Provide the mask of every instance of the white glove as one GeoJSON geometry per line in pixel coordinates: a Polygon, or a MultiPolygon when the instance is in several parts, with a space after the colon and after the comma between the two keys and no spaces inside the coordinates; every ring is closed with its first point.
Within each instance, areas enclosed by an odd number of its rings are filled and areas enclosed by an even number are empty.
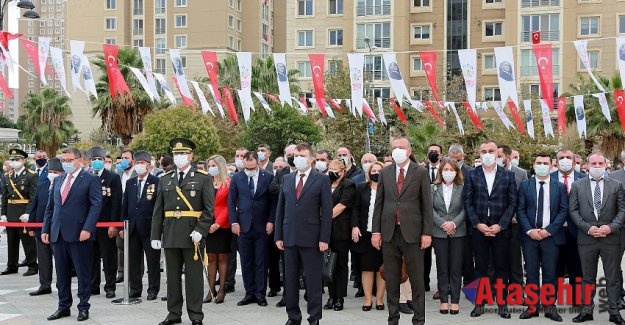
{"type": "Polygon", "coordinates": [[[24,222],[28,222],[29,218],[29,214],[22,214],[19,218],[20,221],[26,223],[24,222]]]}
{"type": "Polygon", "coordinates": [[[0,215],[0,222],[7,222],[7,218],[6,215],[2,215],[1,217],[0,215]]]}
{"type": "Polygon", "coordinates": [[[194,230],[190,235],[191,238],[194,243],[198,243],[202,239],[202,235],[198,232],[194,230]]]}
{"type": "Polygon", "coordinates": [[[160,250],[162,245],[161,246],[161,241],[159,240],[151,240],[151,247],[156,250],[160,250]]]}

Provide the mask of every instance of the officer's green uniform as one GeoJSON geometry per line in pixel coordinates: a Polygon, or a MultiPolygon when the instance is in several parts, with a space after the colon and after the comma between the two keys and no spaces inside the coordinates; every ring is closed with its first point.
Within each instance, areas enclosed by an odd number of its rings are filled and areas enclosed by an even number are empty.
{"type": "MultiPolygon", "coordinates": [[[[2,191],[2,214],[7,216],[7,222],[20,222],[19,217],[32,210],[32,203],[31,199],[35,198],[39,180],[39,175],[35,172],[22,166],[21,170],[17,171],[15,170],[5,175],[2,191]]],[[[36,243],[34,237],[29,236],[25,228],[7,228],[8,256],[6,273],[15,273],[18,269],[19,245],[20,239],[26,256],[26,263],[30,272],[34,272],[38,270],[36,249],[36,243]]],[[[12,149],[9,151],[11,159],[27,159],[27,154],[19,149],[12,149]]]]}
{"type": "MultiPolygon", "coordinates": [[[[203,321],[202,303],[203,299],[203,272],[202,255],[191,239],[190,234],[195,230],[205,237],[214,219],[214,190],[212,177],[203,171],[188,167],[181,184],[179,180],[181,170],[176,169],[161,176],[153,213],[151,235],[151,240],[161,240],[165,253],[167,273],[167,305],[169,313],[166,320],[181,320],[183,300],[181,280],[183,264],[185,267],[185,284],[187,311],[192,321],[203,321]]],[[[170,142],[173,154],[190,153],[196,146],[191,140],[176,138],[170,142]]]]}

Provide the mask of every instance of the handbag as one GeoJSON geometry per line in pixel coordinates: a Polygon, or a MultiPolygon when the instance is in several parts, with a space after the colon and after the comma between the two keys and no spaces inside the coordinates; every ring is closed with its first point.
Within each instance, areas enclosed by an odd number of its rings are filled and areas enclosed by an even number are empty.
{"type": "Polygon", "coordinates": [[[337,258],[337,254],[329,249],[323,252],[322,269],[322,277],[323,281],[328,282],[333,282],[333,278],[334,272],[336,266],[337,258]]]}

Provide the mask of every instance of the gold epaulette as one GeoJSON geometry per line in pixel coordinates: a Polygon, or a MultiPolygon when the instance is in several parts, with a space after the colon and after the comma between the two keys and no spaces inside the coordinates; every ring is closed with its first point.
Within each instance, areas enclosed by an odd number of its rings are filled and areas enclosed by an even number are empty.
{"type": "Polygon", "coordinates": [[[35,171],[28,169],[28,172],[32,174],[37,174],[36,171],[35,171]]]}
{"type": "Polygon", "coordinates": [[[170,171],[162,173],[158,176],[160,178],[165,176],[166,175],[173,173],[173,170],[170,170],[170,171]]]}
{"type": "Polygon", "coordinates": [[[208,175],[208,172],[203,170],[197,169],[196,172],[204,175],[208,175]]]}

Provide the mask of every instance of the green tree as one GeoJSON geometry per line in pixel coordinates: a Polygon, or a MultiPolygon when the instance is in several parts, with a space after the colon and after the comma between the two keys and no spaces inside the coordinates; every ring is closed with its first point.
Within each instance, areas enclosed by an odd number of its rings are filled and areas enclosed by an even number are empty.
{"type": "Polygon", "coordinates": [[[99,115],[102,121],[102,125],[106,130],[120,137],[126,146],[130,143],[134,135],[143,130],[143,121],[148,114],[160,108],[168,106],[167,102],[162,100],[160,104],[152,102],[138,80],[130,70],[129,67],[143,68],[142,60],[136,51],[132,48],[120,48],[118,54],[118,62],[121,73],[131,92],[130,96],[127,95],[123,97],[118,94],[114,100],[109,91],[109,84],[105,61],[103,56],[99,55],[93,63],[100,69],[100,78],[95,87],[99,98],[91,97],[92,109],[93,116],[99,115]]]}
{"type": "Polygon", "coordinates": [[[55,155],[60,146],[69,138],[78,132],[71,121],[71,109],[69,103],[69,98],[50,88],[45,88],[43,91],[35,93],[29,92],[22,106],[23,114],[19,120],[20,136],[30,143],[34,143],[40,149],[46,150],[51,156],[55,155]]]}
{"type": "Polygon", "coordinates": [[[194,151],[194,157],[197,159],[206,159],[211,155],[220,152],[220,141],[211,117],[184,107],[178,107],[165,109],[149,114],[144,120],[144,131],[134,137],[131,147],[136,150],[145,150],[155,154],[170,152],[169,144],[169,140],[176,137],[183,137],[192,140],[198,146],[194,151]]]}
{"type": "Polygon", "coordinates": [[[17,124],[12,121],[7,117],[3,114],[1,114],[0,117],[0,128],[8,128],[15,129],[17,128],[17,124]]]}

